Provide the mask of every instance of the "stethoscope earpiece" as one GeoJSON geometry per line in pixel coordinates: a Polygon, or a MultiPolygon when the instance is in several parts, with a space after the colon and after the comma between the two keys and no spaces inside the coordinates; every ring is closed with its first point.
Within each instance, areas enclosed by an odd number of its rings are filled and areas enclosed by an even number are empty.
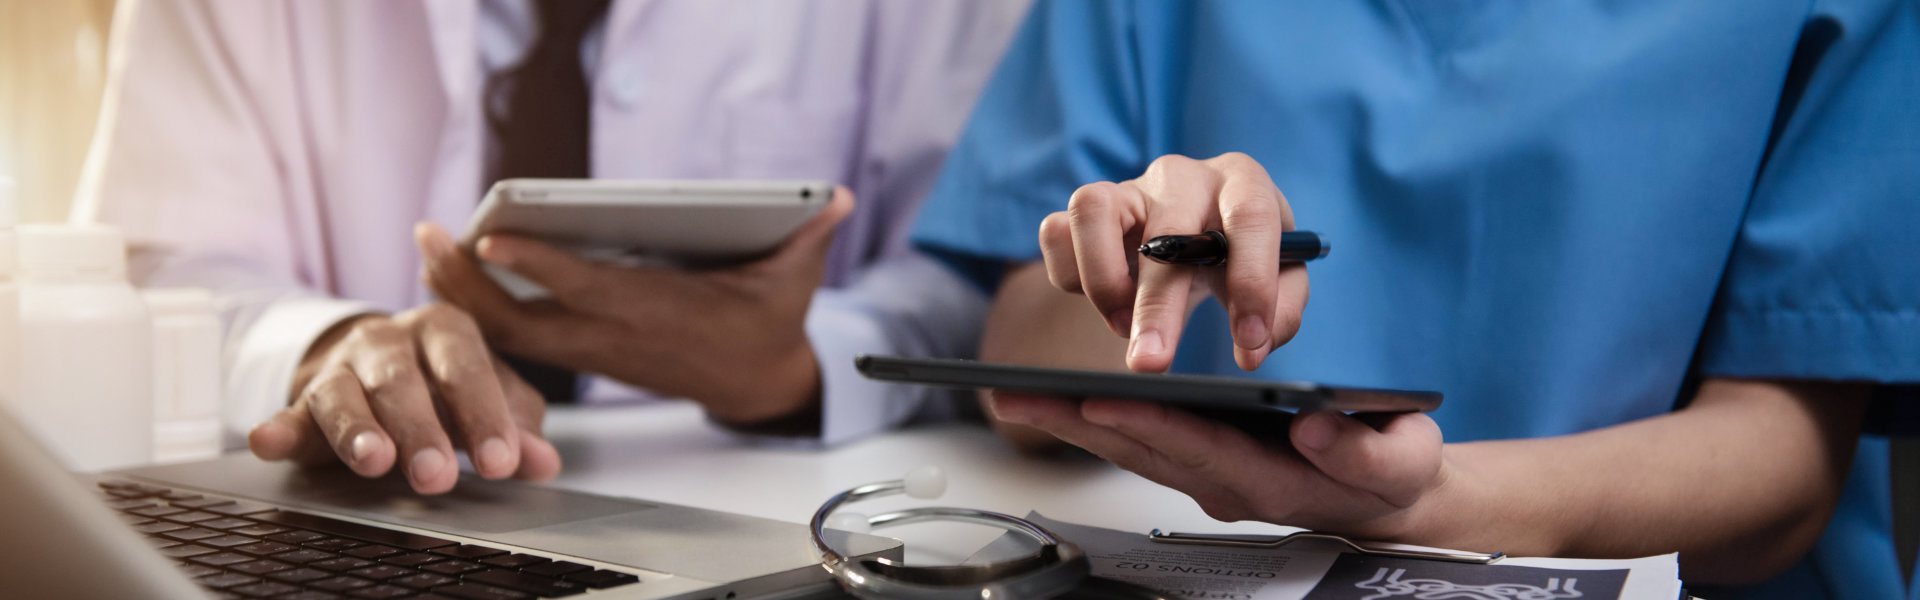
{"type": "Polygon", "coordinates": [[[944,471],[936,465],[926,465],[910,470],[902,480],[905,493],[911,497],[919,499],[930,499],[937,498],[943,495],[947,486],[947,481],[944,471]]]}
{"type": "Polygon", "coordinates": [[[856,533],[870,533],[871,527],[868,518],[865,514],[859,513],[842,511],[829,516],[825,523],[825,528],[856,533]]]}

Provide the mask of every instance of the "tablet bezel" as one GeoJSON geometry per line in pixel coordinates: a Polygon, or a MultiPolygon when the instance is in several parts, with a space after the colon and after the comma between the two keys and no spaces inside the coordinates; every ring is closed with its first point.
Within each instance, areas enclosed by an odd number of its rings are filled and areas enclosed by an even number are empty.
{"type": "Polygon", "coordinates": [[[1080,398],[1097,397],[1152,401],[1219,409],[1290,412],[1324,410],[1348,412],[1430,412],[1439,408],[1443,398],[1440,392],[1331,386],[1312,382],[1259,380],[1214,376],[1124,373],[992,363],[969,360],[863,355],[855,357],[855,368],[869,379],[957,388],[1006,390],[1080,398]]]}

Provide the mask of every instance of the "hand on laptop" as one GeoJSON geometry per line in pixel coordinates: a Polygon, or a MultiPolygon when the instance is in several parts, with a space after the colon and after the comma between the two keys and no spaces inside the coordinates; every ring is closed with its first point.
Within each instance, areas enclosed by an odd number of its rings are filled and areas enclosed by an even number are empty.
{"type": "Polygon", "coordinates": [[[560,455],[540,434],[545,406],[541,396],[489,352],[473,319],[456,307],[438,303],[394,315],[364,315],[336,326],[312,346],[299,368],[292,405],[253,430],[248,440],[254,453],[264,460],[295,460],[308,463],[342,461],[361,476],[378,477],[400,464],[414,490],[431,495],[451,490],[458,478],[455,445],[467,451],[483,478],[551,479],[560,469],[560,455]]]}
{"type": "Polygon", "coordinates": [[[1126,362],[1133,371],[1160,372],[1169,368],[1186,320],[1204,293],[1193,291],[1202,283],[1227,307],[1240,368],[1254,370],[1273,349],[1288,342],[1297,331],[1309,293],[1305,266],[1279,263],[1280,233],[1294,228],[1291,208],[1262,166],[1244,154],[1230,153],[1202,161],[1175,155],[1157,158],[1139,178],[1119,183],[1103,182],[1083,186],[1074,193],[1067,211],[1052,213],[1041,223],[1040,240],[1050,281],[1060,289],[1086,295],[1114,333],[1130,339],[1126,362]],[[1163,235],[1187,235],[1222,229],[1232,243],[1231,259],[1224,268],[1200,268],[1139,261],[1136,249],[1142,241],[1163,235]]]}
{"type": "Polygon", "coordinates": [[[836,225],[853,210],[853,194],[841,187],[822,211],[801,226],[777,253],[742,266],[694,271],[658,266],[616,266],[585,259],[527,238],[491,235],[478,243],[478,258],[506,267],[546,288],[551,298],[527,302],[516,301],[484,274],[473,254],[459,248],[442,228],[425,223],[416,230],[416,239],[428,261],[425,278],[437,295],[469,311],[494,347],[527,358],[580,371],[598,373],[660,393],[699,400],[712,418],[726,424],[781,433],[806,434],[774,424],[818,423],[821,374],[804,328],[804,317],[824,272],[824,262],[836,225]]]}

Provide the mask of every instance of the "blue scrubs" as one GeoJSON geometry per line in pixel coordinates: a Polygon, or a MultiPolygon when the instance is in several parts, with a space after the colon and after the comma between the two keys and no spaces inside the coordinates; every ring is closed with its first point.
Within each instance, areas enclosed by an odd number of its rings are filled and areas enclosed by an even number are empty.
{"type": "MultiPolygon", "coordinates": [[[[1448,403],[1435,415],[1450,441],[1562,435],[1671,412],[1691,379],[1713,376],[1920,381],[1920,157],[1920,19],[1912,2],[1508,2],[1040,1],[1007,54],[921,216],[915,242],[964,268],[1038,259],[1036,225],[1084,182],[1132,179],[1157,155],[1244,152],[1263,163],[1289,199],[1299,225],[1329,235],[1337,251],[1310,268],[1313,294],[1299,337],[1267,359],[1257,376],[1444,391],[1448,403]]],[[[1841,513],[1809,560],[1755,595],[1801,598],[1907,598],[1890,541],[1885,441],[1863,442],[1841,513]]],[[[1179,348],[1176,371],[1235,374],[1224,313],[1212,303],[1199,312],[1179,348]]]]}

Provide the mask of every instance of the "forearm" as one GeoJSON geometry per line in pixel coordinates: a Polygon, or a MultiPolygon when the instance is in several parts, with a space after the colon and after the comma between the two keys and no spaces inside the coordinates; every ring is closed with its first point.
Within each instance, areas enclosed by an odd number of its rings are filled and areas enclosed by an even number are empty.
{"type": "MultiPolygon", "coordinates": [[[[1043,264],[1033,263],[1010,270],[987,316],[980,347],[980,360],[1031,365],[1117,371],[1125,371],[1126,340],[1113,334],[1083,296],[1062,291],[1049,284],[1043,264]]],[[[994,427],[1019,448],[1039,450],[1058,443],[1052,436],[1032,428],[996,421],[994,427]]]]}
{"type": "Polygon", "coordinates": [[[1686,410],[1576,435],[1540,439],[1451,444],[1444,448],[1447,478],[1434,502],[1424,503],[1403,540],[1531,556],[1628,557],[1679,551],[1688,581],[1737,583],[1758,580],[1788,566],[1817,541],[1840,494],[1864,411],[1866,391],[1863,386],[1710,379],[1686,410]]]}

